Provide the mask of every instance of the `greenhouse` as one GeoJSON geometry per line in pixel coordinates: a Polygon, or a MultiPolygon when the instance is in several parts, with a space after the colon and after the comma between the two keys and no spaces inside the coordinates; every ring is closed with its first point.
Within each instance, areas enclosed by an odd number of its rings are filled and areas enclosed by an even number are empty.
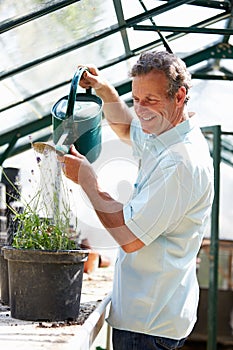
{"type": "MultiPolygon", "coordinates": [[[[7,198],[8,190],[13,191],[14,202],[19,202],[21,195],[32,196],[32,180],[40,173],[37,169],[38,158],[43,156],[33,145],[45,143],[63,145],[60,140],[75,128],[68,123],[61,131],[55,112],[58,102],[65,98],[67,102],[72,93],[92,97],[92,102],[102,109],[101,100],[93,89],[82,88],[79,84],[82,77],[77,75],[78,67],[96,66],[103,77],[114,86],[121,99],[135,117],[131,70],[143,52],[162,51],[173,53],[184,61],[192,79],[188,109],[196,115],[203,135],[208,144],[214,171],[214,196],[211,212],[211,219],[198,253],[196,271],[200,289],[200,297],[196,323],[182,349],[233,350],[233,235],[232,231],[233,127],[231,99],[233,95],[233,0],[104,0],[13,0],[0,2],[0,63],[0,113],[1,117],[0,144],[0,248],[6,245],[4,239],[8,239],[12,215],[8,210],[12,200],[7,198]],[[4,193],[6,204],[2,198],[4,193]]],[[[84,282],[80,308],[83,313],[86,305],[92,308],[90,314],[83,324],[64,325],[64,338],[59,342],[63,328],[53,330],[51,344],[48,333],[51,329],[43,318],[39,333],[32,326],[33,321],[27,320],[28,330],[22,326],[17,330],[17,316],[10,319],[11,325],[6,323],[6,315],[13,311],[13,300],[3,301],[3,283],[7,278],[1,270],[5,263],[2,250],[0,264],[0,346],[5,349],[10,349],[9,345],[36,350],[39,343],[49,350],[53,345],[59,349],[99,349],[113,350],[110,339],[112,329],[105,320],[111,304],[111,285],[117,253],[117,245],[98,218],[85,194],[68,181],[68,197],[72,196],[74,214],[69,228],[74,228],[74,220],[78,220],[78,230],[73,234],[80,235],[83,240],[88,239],[88,252],[98,254],[94,272],[84,272],[84,282]],[[27,343],[28,333],[33,339],[27,343]],[[98,281],[104,286],[101,292],[98,281]]],[[[132,192],[137,190],[134,183],[139,165],[134,159],[130,147],[120,142],[110,128],[103,112],[98,131],[102,133],[99,147],[91,144],[92,131],[81,140],[81,152],[89,144],[92,149],[88,159],[98,176],[101,186],[112,196],[124,205],[128,202],[132,192]]],[[[52,176],[58,179],[55,185],[61,192],[60,175],[47,172],[44,180],[39,180],[42,187],[53,181],[52,176]]],[[[14,215],[22,209],[20,204],[16,203],[14,215]]],[[[60,200],[59,196],[53,200],[52,211],[56,210],[56,200],[60,200]]]]}

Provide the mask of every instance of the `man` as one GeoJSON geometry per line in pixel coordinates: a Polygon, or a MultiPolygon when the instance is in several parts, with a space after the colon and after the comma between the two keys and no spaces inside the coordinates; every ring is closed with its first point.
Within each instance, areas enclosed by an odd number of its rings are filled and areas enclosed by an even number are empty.
{"type": "Polygon", "coordinates": [[[140,161],[140,167],[132,197],[125,206],[115,200],[99,186],[97,176],[87,159],[72,147],[69,154],[60,159],[66,176],[81,186],[90,200],[101,222],[120,246],[115,271],[111,308],[108,322],[113,328],[113,350],[177,349],[181,347],[195,324],[199,290],[196,275],[196,258],[210,214],[213,195],[213,177],[212,164],[207,144],[193,116],[187,110],[188,93],[191,86],[191,79],[184,62],[172,54],[163,51],[143,53],[132,69],[132,91],[135,111],[138,118],[133,118],[125,104],[121,101],[115,89],[102,78],[98,70],[93,66],[88,66],[89,71],[84,73],[80,85],[84,88],[92,87],[104,102],[104,112],[109,124],[120,139],[132,145],[134,154],[140,161]]]}

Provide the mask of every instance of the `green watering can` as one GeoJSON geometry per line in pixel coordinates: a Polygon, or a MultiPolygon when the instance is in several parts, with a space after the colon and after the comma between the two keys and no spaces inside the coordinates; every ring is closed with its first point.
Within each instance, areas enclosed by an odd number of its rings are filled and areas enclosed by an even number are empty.
{"type": "Polygon", "coordinates": [[[75,148],[88,159],[91,163],[95,161],[100,154],[101,150],[102,131],[101,126],[103,102],[101,98],[91,93],[91,88],[86,90],[86,93],[77,93],[77,88],[83,73],[89,69],[85,67],[77,70],[72,80],[69,95],[63,97],[56,102],[52,108],[53,140],[57,150],[67,154],[71,144],[74,144],[75,148]]]}

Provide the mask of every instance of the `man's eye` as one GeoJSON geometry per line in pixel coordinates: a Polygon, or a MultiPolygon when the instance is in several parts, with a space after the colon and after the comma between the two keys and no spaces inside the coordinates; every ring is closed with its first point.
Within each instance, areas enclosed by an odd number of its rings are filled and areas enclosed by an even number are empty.
{"type": "Polygon", "coordinates": [[[152,104],[156,103],[158,101],[156,99],[148,98],[147,97],[147,102],[151,103],[152,104]]]}

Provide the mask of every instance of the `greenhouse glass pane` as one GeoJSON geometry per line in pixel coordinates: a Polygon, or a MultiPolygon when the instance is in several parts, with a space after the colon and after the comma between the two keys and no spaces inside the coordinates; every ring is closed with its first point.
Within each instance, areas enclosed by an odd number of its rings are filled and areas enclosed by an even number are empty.
{"type": "MultiPolygon", "coordinates": [[[[158,34],[154,31],[146,31],[134,30],[133,28],[129,28],[127,31],[128,36],[131,50],[135,50],[140,47],[146,45],[155,41],[160,40],[160,38],[158,34]]],[[[149,25],[151,24],[147,22],[149,21],[142,22],[143,25],[149,25]]]]}
{"type": "Polygon", "coordinates": [[[61,0],[60,1],[56,0],[19,0],[21,1],[15,0],[11,0],[9,1],[1,1],[0,6],[0,25],[3,25],[2,24],[10,21],[17,20],[22,17],[47,8],[48,7],[58,4],[63,3],[65,2],[61,0]]]}
{"type": "MultiPolygon", "coordinates": [[[[60,83],[71,80],[76,70],[78,64],[94,63],[97,67],[103,65],[115,58],[118,55],[124,55],[124,48],[122,43],[120,34],[118,33],[107,37],[94,43],[82,48],[60,56],[22,72],[11,78],[5,79],[4,82],[5,89],[11,90],[11,99],[7,98],[7,105],[9,101],[15,102],[20,99],[24,98],[60,83]],[[16,99],[12,99],[14,95],[16,99]]],[[[3,106],[6,102],[4,99],[3,106]]]]}
{"type": "Polygon", "coordinates": [[[208,7],[196,6],[191,4],[187,5],[182,5],[174,8],[168,11],[164,12],[157,16],[153,18],[157,26],[175,26],[179,27],[180,26],[185,27],[190,26],[214,16],[222,12],[221,10],[212,9],[208,7]]]}
{"type": "Polygon", "coordinates": [[[193,82],[193,86],[190,92],[191,99],[188,103],[189,110],[197,113],[199,120],[201,126],[217,125],[221,125],[223,131],[233,131],[232,109],[231,105],[232,105],[233,86],[231,81],[222,81],[202,80],[198,80],[194,79],[193,82]]]}
{"type": "Polygon", "coordinates": [[[109,0],[103,3],[101,0],[92,1],[81,1],[57,11],[24,24],[20,26],[1,34],[0,49],[0,58],[4,69],[9,70],[26,63],[43,57],[48,54],[55,52],[70,45],[78,44],[80,40],[82,40],[96,32],[111,25],[116,19],[113,7],[108,5],[113,3],[109,0]]]}
{"type": "MultiPolygon", "coordinates": [[[[139,25],[143,25],[152,26],[152,20],[157,26],[172,27],[188,27],[196,24],[222,12],[221,10],[212,9],[207,7],[196,6],[189,4],[191,5],[182,5],[170,10],[157,15],[150,19],[140,22],[139,25]]],[[[209,35],[196,33],[194,34],[182,35],[181,39],[175,38],[169,45],[174,52],[191,52],[222,38],[218,35],[209,35]]],[[[128,35],[131,49],[135,50],[138,47],[157,40],[161,40],[157,32],[155,31],[134,30],[130,28],[128,31],[128,35]]],[[[140,3],[140,1],[136,1],[132,13],[130,4],[126,0],[122,2],[126,19],[144,12],[143,8],[140,3]]],[[[142,2],[146,7],[148,11],[159,6],[166,4],[168,2],[156,1],[144,1],[142,2]]],[[[174,32],[161,31],[161,35],[165,38],[174,32]]],[[[210,28],[222,28],[222,23],[213,24],[210,28]]]]}
{"type": "Polygon", "coordinates": [[[138,15],[145,12],[143,7],[142,4],[143,3],[147,10],[150,10],[157,7],[162,5],[167,2],[163,1],[147,0],[145,0],[140,2],[139,0],[134,1],[134,5],[132,7],[132,3],[130,1],[126,0],[123,0],[121,1],[125,19],[129,19],[130,18],[138,15]]]}

